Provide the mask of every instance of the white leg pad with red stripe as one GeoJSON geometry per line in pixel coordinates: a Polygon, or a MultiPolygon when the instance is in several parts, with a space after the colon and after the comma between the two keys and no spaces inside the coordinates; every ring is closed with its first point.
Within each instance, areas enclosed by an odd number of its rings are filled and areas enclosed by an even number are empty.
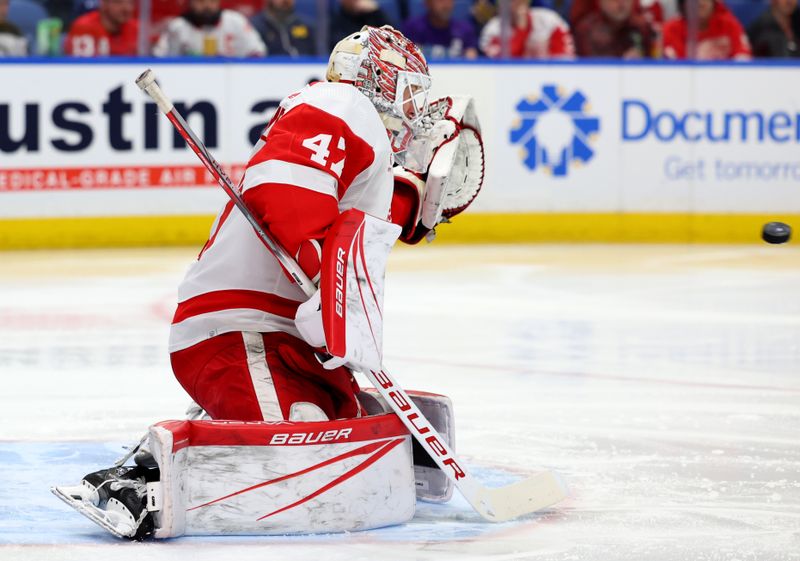
{"type": "Polygon", "coordinates": [[[413,517],[415,510],[415,491],[411,438],[399,419],[392,414],[333,421],[307,422],[165,421],[150,428],[150,446],[161,472],[160,482],[149,489],[148,503],[156,522],[155,538],[167,538],[185,535],[260,535],[322,533],[363,530],[406,522],[413,517]]]}
{"type": "MultiPolygon", "coordinates": [[[[417,498],[425,501],[441,503],[449,501],[452,497],[454,486],[453,481],[439,468],[422,447],[415,443],[413,446],[415,479],[417,498]]],[[[455,450],[455,426],[453,406],[449,397],[443,395],[422,391],[408,390],[407,392],[411,399],[442,437],[451,449],[455,450]]],[[[359,395],[359,400],[369,414],[373,414],[392,411],[390,407],[376,390],[372,388],[365,388],[359,395]]]]}

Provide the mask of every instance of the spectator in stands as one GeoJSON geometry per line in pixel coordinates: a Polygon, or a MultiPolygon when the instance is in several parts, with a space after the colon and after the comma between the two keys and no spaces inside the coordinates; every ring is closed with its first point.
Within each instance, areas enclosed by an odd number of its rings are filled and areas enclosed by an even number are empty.
{"type": "Polygon", "coordinates": [[[453,19],[454,0],[425,0],[426,12],[405,22],[401,30],[405,35],[423,49],[428,58],[456,58],[463,57],[471,59],[478,58],[478,41],[477,34],[472,24],[466,21],[453,19]]]}
{"type": "MultiPolygon", "coordinates": [[[[642,15],[653,27],[659,27],[665,21],[665,17],[672,17],[675,13],[677,9],[676,0],[634,0],[632,12],[637,15],[642,15]]],[[[569,22],[573,29],[576,29],[578,25],[584,17],[596,11],[599,7],[599,0],[573,0],[569,7],[569,22]]]]}
{"type": "MultiPolygon", "coordinates": [[[[574,58],[574,44],[568,25],[556,12],[547,8],[530,7],[530,0],[511,0],[511,15],[510,54],[511,58],[574,58]]],[[[481,48],[486,55],[493,58],[500,57],[502,53],[500,16],[496,16],[486,24],[481,34],[480,41],[481,48]]]]}
{"type": "Polygon", "coordinates": [[[267,52],[264,43],[245,16],[233,10],[221,9],[221,0],[189,0],[189,7],[186,12],[170,21],[153,49],[154,56],[214,56],[243,57],[264,56],[267,52]]]}
{"type": "MultiPolygon", "coordinates": [[[[726,7],[716,0],[697,0],[698,34],[695,58],[699,60],[748,60],[752,57],[748,39],[739,21],[726,7]]],[[[664,54],[666,58],[677,59],[687,59],[688,27],[686,13],[686,0],[679,0],[680,15],[664,24],[663,32],[664,54]]]]}
{"type": "Polygon", "coordinates": [[[634,0],[599,0],[598,8],[583,17],[574,29],[574,33],[577,55],[584,57],[612,57],[630,59],[652,58],[655,48],[655,34],[647,20],[640,14],[634,13],[634,0]]]}
{"type": "Polygon", "coordinates": [[[27,53],[27,42],[19,28],[7,20],[9,8],[9,0],[0,0],[0,57],[7,56],[25,56],[27,53]]]}
{"type": "Polygon", "coordinates": [[[798,0],[771,0],[770,8],[753,21],[748,30],[748,35],[751,43],[754,56],[759,57],[768,57],[791,58],[800,57],[800,49],[797,42],[800,38],[800,12],[797,8],[798,0]]]}
{"type": "Polygon", "coordinates": [[[295,0],[266,0],[263,10],[252,17],[251,22],[265,44],[270,55],[306,56],[315,54],[315,34],[313,28],[294,12],[295,0]]]}
{"type": "Polygon", "coordinates": [[[339,0],[339,8],[331,17],[329,40],[331,49],[343,38],[359,31],[365,25],[376,27],[384,25],[393,25],[388,15],[379,6],[375,0],[339,0]]]}
{"type": "Polygon", "coordinates": [[[139,22],[133,17],[135,6],[134,0],[100,0],[97,10],[85,13],[73,22],[64,41],[64,54],[79,57],[112,56],[133,56],[137,54],[139,34],[139,22]]]}
{"type": "Polygon", "coordinates": [[[474,0],[470,10],[470,18],[471,22],[479,34],[488,22],[497,15],[497,8],[495,0],[474,0]]]}
{"type": "Polygon", "coordinates": [[[78,57],[115,56],[133,56],[137,54],[138,29],[138,20],[134,18],[135,4],[134,0],[100,0],[97,10],[86,13],[75,20],[72,24],[65,40],[64,49],[65,54],[78,57]]]}
{"type": "Polygon", "coordinates": [[[584,17],[588,15],[598,8],[598,0],[574,0],[570,5],[568,16],[570,25],[575,29],[584,17]]]}

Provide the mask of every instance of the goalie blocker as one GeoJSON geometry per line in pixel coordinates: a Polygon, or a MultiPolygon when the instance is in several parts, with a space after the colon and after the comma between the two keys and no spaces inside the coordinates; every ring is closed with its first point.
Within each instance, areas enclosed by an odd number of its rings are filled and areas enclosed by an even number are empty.
{"type": "Polygon", "coordinates": [[[310,299],[299,306],[294,322],[304,340],[313,347],[324,348],[327,356],[319,355],[324,368],[330,370],[344,366],[356,371],[379,370],[382,362],[383,316],[383,297],[386,262],[391,249],[401,232],[401,227],[354,209],[341,213],[326,236],[322,254],[320,288],[310,299]]]}

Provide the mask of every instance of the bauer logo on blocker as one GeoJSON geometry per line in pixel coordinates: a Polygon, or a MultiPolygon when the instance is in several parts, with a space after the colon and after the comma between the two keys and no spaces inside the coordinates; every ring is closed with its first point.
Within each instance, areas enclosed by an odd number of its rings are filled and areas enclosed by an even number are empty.
{"type": "Polygon", "coordinates": [[[549,170],[553,176],[562,177],[567,176],[570,166],[577,162],[588,163],[594,155],[591,145],[600,126],[599,118],[588,114],[588,100],[581,91],[576,91],[569,93],[551,84],[543,86],[541,96],[522,99],[516,106],[519,118],[510,133],[510,143],[520,145],[522,161],[527,168],[533,171],[543,168],[549,170]]]}

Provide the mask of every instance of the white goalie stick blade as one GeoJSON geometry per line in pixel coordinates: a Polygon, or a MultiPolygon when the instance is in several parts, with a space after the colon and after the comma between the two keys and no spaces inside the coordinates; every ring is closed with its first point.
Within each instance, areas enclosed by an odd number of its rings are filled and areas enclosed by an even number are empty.
{"type": "Polygon", "coordinates": [[[52,493],[71,507],[84,516],[117,537],[131,540],[137,531],[130,522],[128,518],[121,513],[111,511],[107,511],[100,509],[84,499],[82,494],[85,489],[80,486],[67,486],[61,487],[55,486],[50,489],[52,493]]]}
{"type": "Polygon", "coordinates": [[[481,515],[494,522],[502,522],[542,510],[559,502],[567,497],[567,493],[559,481],[551,471],[545,471],[528,478],[501,488],[480,487],[476,489],[476,500],[473,504],[481,515]]]}
{"type": "Polygon", "coordinates": [[[413,436],[438,466],[452,481],[472,507],[486,520],[492,522],[502,522],[549,507],[568,496],[552,472],[543,472],[524,480],[502,487],[487,487],[474,477],[466,466],[410,398],[386,370],[363,372],[370,382],[387,402],[413,436]]]}

